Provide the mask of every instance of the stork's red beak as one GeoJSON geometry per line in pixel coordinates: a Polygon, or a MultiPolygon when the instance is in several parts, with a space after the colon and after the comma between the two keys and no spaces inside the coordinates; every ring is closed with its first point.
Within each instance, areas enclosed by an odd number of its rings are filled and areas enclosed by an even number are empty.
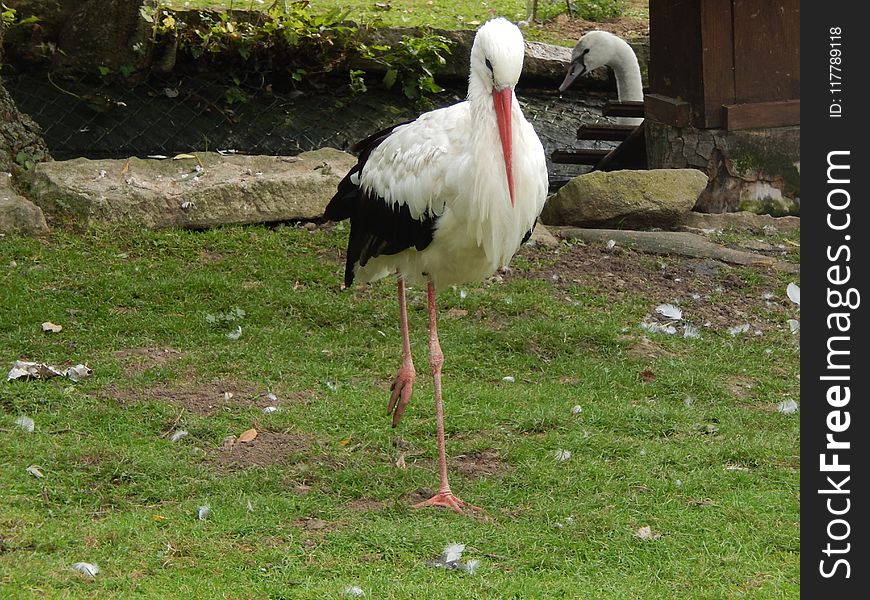
{"type": "Polygon", "coordinates": [[[500,138],[502,147],[510,199],[513,207],[515,200],[514,193],[514,184],[512,168],[512,137],[511,118],[512,90],[509,86],[501,90],[492,89],[493,98],[500,138]]]}

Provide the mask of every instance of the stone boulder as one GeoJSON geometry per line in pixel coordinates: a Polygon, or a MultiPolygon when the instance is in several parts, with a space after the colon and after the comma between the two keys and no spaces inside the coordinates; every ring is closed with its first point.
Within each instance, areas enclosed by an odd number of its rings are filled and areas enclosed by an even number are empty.
{"type": "Polygon", "coordinates": [[[73,160],[42,163],[29,174],[29,197],[44,210],[50,222],[82,227],[99,222],[123,223],[150,228],[176,227],[201,229],[217,225],[263,223],[322,218],[325,206],[333,195],[338,182],[357,161],[352,155],[332,148],[324,148],[292,157],[222,155],[215,153],[199,153],[164,159],[90,160],[81,158],[73,160]]]}
{"type": "Polygon", "coordinates": [[[18,234],[37,235],[47,233],[48,227],[44,215],[40,208],[17,193],[11,185],[11,174],[0,172],[0,234],[7,234],[14,233],[18,234]]]}
{"type": "Polygon", "coordinates": [[[685,213],[692,209],[699,195],[706,187],[709,178],[702,172],[694,169],[659,169],[651,170],[596,171],[575,177],[547,201],[540,219],[547,225],[569,225],[585,227],[647,227],[651,226],[664,227],[678,224],[685,213]]]}

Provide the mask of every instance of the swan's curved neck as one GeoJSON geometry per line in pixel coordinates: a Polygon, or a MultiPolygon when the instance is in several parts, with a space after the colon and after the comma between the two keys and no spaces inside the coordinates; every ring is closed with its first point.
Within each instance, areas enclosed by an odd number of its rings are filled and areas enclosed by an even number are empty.
{"type": "Polygon", "coordinates": [[[637,58],[634,52],[628,44],[624,43],[619,45],[613,60],[609,63],[614,72],[616,80],[618,96],[620,101],[643,101],[643,92],[641,74],[637,58]]]}

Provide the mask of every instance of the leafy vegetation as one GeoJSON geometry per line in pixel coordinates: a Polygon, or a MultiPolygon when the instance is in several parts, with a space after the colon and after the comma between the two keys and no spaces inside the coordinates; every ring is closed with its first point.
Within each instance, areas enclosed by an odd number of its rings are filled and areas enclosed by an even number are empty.
{"type": "MultiPolygon", "coordinates": [[[[425,33],[418,37],[405,36],[396,47],[368,46],[360,40],[358,25],[347,20],[350,11],[334,8],[322,13],[314,12],[306,1],[276,4],[262,12],[236,12],[226,9],[217,11],[179,12],[165,5],[142,9],[143,18],[153,24],[155,41],[159,44],[175,44],[180,52],[196,60],[211,60],[224,63],[233,56],[241,60],[238,70],[268,74],[275,70],[289,71],[290,80],[299,82],[345,69],[353,58],[369,59],[382,66],[386,73],[382,81],[387,88],[397,87],[409,98],[416,99],[426,94],[442,91],[434,80],[437,69],[445,63],[444,56],[450,52],[448,40],[440,36],[425,33]]],[[[362,70],[350,70],[350,86],[356,91],[366,91],[365,75],[362,70]]],[[[237,82],[228,88],[227,103],[245,101],[237,82]]]]}

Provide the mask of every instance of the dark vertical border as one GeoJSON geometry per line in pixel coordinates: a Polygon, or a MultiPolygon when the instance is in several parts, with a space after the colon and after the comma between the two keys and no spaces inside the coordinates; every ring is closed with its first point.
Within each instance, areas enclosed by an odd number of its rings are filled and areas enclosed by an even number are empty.
{"type": "MultiPolygon", "coordinates": [[[[867,286],[870,228],[868,185],[867,112],[863,89],[868,77],[867,33],[859,14],[864,2],[801,2],[801,197],[802,237],[801,376],[801,597],[841,599],[864,598],[870,589],[870,533],[867,528],[867,514],[870,509],[868,459],[870,385],[870,344],[867,327],[870,293],[867,286]],[[830,307],[829,291],[847,293],[851,287],[861,294],[858,307],[830,307]],[[832,90],[829,67],[832,47],[842,50],[841,93],[832,90]],[[851,168],[837,171],[834,179],[848,177],[849,183],[828,183],[828,154],[833,151],[849,151],[849,155],[837,155],[836,161],[851,168]],[[837,408],[828,402],[828,391],[834,383],[850,387],[850,402],[837,408]],[[828,194],[836,188],[847,191],[849,207],[835,211],[828,207],[828,194]],[[832,336],[847,336],[832,343],[834,347],[851,353],[834,355],[834,362],[851,368],[828,369],[829,343],[832,336]],[[823,472],[819,459],[823,453],[830,464],[837,453],[839,464],[849,464],[849,470],[823,472]],[[849,313],[848,318],[837,323],[850,326],[847,332],[838,331],[830,313],[849,313]],[[828,433],[838,442],[849,442],[849,449],[826,449],[828,433]],[[828,215],[837,226],[844,223],[848,212],[851,226],[838,232],[829,226],[828,215]],[[829,282],[829,274],[842,279],[848,266],[850,281],[838,285],[829,282]],[[842,105],[842,117],[829,116],[831,104],[842,105]],[[820,378],[832,375],[848,375],[849,381],[836,382],[820,378]],[[847,410],[850,425],[844,431],[833,433],[829,427],[842,428],[847,410]],[[819,493],[838,487],[849,490],[848,494],[819,493]],[[832,27],[841,27],[841,40],[831,39],[832,27]],[[848,504],[848,512],[835,516],[829,510],[842,511],[848,504]],[[849,562],[848,577],[845,563],[834,565],[839,558],[849,562]],[[825,570],[833,576],[825,578],[820,571],[825,570]],[[825,555],[829,543],[834,552],[825,555]]],[[[833,203],[843,205],[847,196],[837,191],[833,203]]]]}

